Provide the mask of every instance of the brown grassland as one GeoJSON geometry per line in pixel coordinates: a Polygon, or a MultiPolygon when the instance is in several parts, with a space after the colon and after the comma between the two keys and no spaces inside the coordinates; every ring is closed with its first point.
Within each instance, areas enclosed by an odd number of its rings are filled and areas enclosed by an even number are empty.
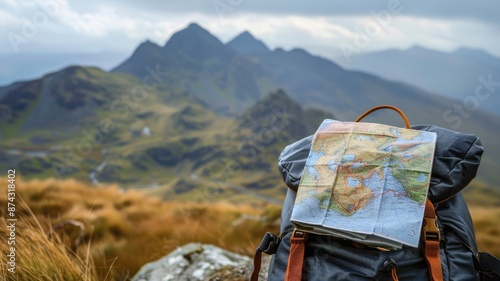
{"type": "MultiPolygon", "coordinates": [[[[223,203],[207,204],[164,202],[157,198],[148,197],[137,191],[122,192],[115,186],[97,188],[87,186],[73,180],[49,180],[24,182],[17,179],[16,215],[18,219],[16,230],[16,275],[9,273],[5,254],[10,246],[2,242],[0,272],[0,276],[10,276],[11,280],[127,280],[144,264],[162,257],[177,247],[193,241],[214,244],[242,254],[251,255],[266,231],[279,232],[278,224],[280,211],[279,206],[237,206],[223,203]],[[68,249],[80,232],[79,228],[69,226],[59,230],[50,240],[46,234],[51,226],[67,220],[82,221],[86,227],[84,236],[75,255],[68,249]],[[252,217],[262,216],[260,220],[252,217]]],[[[4,191],[0,196],[0,206],[6,206],[6,195],[4,191]]],[[[4,224],[0,229],[0,236],[6,238],[8,234],[4,224]]],[[[6,214],[2,208],[4,219],[6,214]]]]}
{"type": "Polygon", "coordinates": [[[493,254],[497,257],[500,257],[500,207],[488,207],[472,206],[469,208],[473,219],[476,235],[476,239],[478,246],[481,251],[489,252],[493,254]]]}
{"type": "MultiPolygon", "coordinates": [[[[260,205],[233,205],[225,203],[204,204],[169,202],[147,196],[140,192],[132,190],[123,192],[116,186],[94,188],[72,180],[49,180],[24,182],[18,179],[16,183],[16,216],[18,220],[16,224],[16,274],[9,274],[6,255],[10,246],[4,243],[9,234],[5,226],[0,227],[1,245],[1,253],[0,276],[6,276],[6,280],[127,280],[144,264],[162,257],[177,247],[193,241],[217,245],[242,254],[252,255],[263,234],[267,231],[279,233],[279,224],[280,206],[264,204],[260,205]],[[46,235],[54,225],[67,220],[76,220],[86,225],[82,241],[74,253],[70,248],[80,232],[78,228],[71,226],[55,231],[50,236],[46,235]]],[[[500,256],[500,207],[485,207],[471,206],[471,213],[474,219],[479,247],[496,255],[500,256]]],[[[1,189],[0,194],[0,203],[3,218],[6,216],[6,189],[1,189]]]]}

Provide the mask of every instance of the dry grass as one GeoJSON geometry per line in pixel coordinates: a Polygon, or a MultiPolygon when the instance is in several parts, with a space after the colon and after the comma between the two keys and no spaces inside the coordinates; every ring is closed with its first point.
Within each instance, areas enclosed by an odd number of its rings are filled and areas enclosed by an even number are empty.
{"type": "Polygon", "coordinates": [[[476,235],[476,239],[480,250],[488,252],[496,256],[496,257],[500,257],[500,207],[486,207],[472,206],[469,208],[473,219],[476,235]]]}
{"type": "MultiPolygon", "coordinates": [[[[109,280],[127,280],[145,263],[160,258],[177,247],[193,241],[214,244],[239,253],[251,255],[256,247],[265,231],[278,232],[279,206],[258,207],[245,205],[237,206],[223,203],[205,204],[164,202],[159,199],[147,197],[138,191],[121,192],[116,186],[96,188],[87,186],[74,180],[49,180],[24,182],[17,179],[16,215],[23,220],[23,226],[19,225],[18,236],[25,241],[18,245],[20,261],[25,261],[26,272],[38,272],[38,270],[51,270],[54,277],[43,279],[34,279],[24,275],[18,280],[103,280],[107,276],[109,280]],[[75,257],[64,245],[69,246],[72,242],[58,243],[48,240],[45,233],[52,225],[69,219],[83,222],[86,227],[86,233],[75,257]],[[264,216],[269,220],[241,219],[243,215],[264,216]],[[33,256],[37,256],[41,265],[31,265],[33,256]],[[27,206],[21,206],[20,201],[22,197],[27,206]]],[[[60,236],[70,240],[76,237],[72,228],[58,231],[60,236]]],[[[5,193],[0,198],[0,206],[5,206],[5,193]]],[[[2,254],[6,251],[2,242],[2,254]]],[[[2,267],[6,257],[2,255],[2,267]]]]}
{"type": "MultiPolygon", "coordinates": [[[[127,280],[144,264],[162,257],[177,247],[193,241],[214,244],[242,254],[252,255],[263,234],[267,231],[278,233],[279,206],[266,206],[232,205],[223,203],[206,204],[166,202],[156,198],[151,198],[138,191],[121,192],[117,186],[94,188],[72,180],[59,181],[53,180],[23,182],[18,179],[17,183],[16,214],[18,218],[16,251],[18,258],[16,279],[6,280],[82,280],[86,281],[103,280],[127,280]],[[57,232],[60,240],[47,238],[46,232],[53,225],[69,219],[83,222],[86,227],[85,235],[75,254],[68,249],[78,233],[73,228],[69,227],[57,232]],[[253,218],[260,216],[268,219],[263,221],[253,218]],[[24,207],[20,198],[26,202],[24,207]]],[[[473,217],[480,249],[500,256],[500,208],[471,206],[471,213],[473,217]]],[[[1,276],[7,276],[6,255],[2,254],[0,272],[1,276]]],[[[0,192],[0,206],[7,206],[4,188],[0,192]]],[[[0,227],[0,235],[5,238],[8,234],[5,227],[0,227]]],[[[7,253],[7,244],[1,242],[1,253],[7,253]]],[[[6,209],[2,207],[3,217],[6,209]]]]}
{"type": "MultiPolygon", "coordinates": [[[[15,222],[15,244],[10,245],[2,242],[0,248],[2,253],[2,257],[0,267],[0,275],[4,277],[3,280],[66,281],[91,281],[98,280],[93,259],[89,251],[89,244],[82,245],[77,251],[73,252],[69,251],[64,242],[54,235],[50,239],[37,219],[33,215],[21,217],[15,222]],[[9,272],[10,267],[6,255],[12,253],[11,248],[15,248],[15,273],[9,272]]],[[[0,230],[1,237],[9,237],[10,232],[5,225],[0,230]]]]}

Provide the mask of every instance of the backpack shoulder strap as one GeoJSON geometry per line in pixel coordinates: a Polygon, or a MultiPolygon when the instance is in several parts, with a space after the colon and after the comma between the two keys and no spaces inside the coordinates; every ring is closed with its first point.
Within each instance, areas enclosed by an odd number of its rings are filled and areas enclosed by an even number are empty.
{"type": "Polygon", "coordinates": [[[430,281],[439,281],[443,280],[442,267],[440,257],[440,234],[439,229],[437,225],[437,218],[435,212],[434,206],[428,198],[426,201],[422,231],[422,237],[424,241],[424,247],[423,252],[428,266],[430,281]]]}
{"type": "Polygon", "coordinates": [[[302,280],[302,274],[304,258],[305,248],[305,243],[307,239],[307,233],[296,229],[295,228],[290,238],[290,252],[286,272],[285,281],[295,281],[302,280]]]}
{"type": "Polygon", "coordinates": [[[474,261],[476,270],[481,274],[481,281],[489,281],[500,280],[500,260],[488,253],[480,252],[475,257],[474,261]]]}

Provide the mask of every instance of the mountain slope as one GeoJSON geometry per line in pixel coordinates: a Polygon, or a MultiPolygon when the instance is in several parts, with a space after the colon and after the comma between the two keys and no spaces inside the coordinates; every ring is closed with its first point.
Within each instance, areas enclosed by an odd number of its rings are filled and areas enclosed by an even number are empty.
{"type": "MultiPolygon", "coordinates": [[[[141,77],[136,73],[143,71],[147,66],[145,62],[157,63],[159,68],[171,74],[164,85],[175,92],[187,92],[197,97],[219,115],[235,116],[271,91],[281,88],[296,102],[305,107],[317,108],[335,113],[336,117],[342,120],[353,120],[363,111],[380,104],[393,104],[403,109],[413,124],[428,123],[479,135],[488,151],[484,161],[489,166],[500,168],[500,163],[493,159],[500,156],[500,149],[496,145],[496,140],[500,137],[500,133],[490,130],[500,124],[500,117],[475,109],[464,112],[462,102],[434,94],[405,83],[389,81],[374,75],[362,72],[347,70],[329,60],[313,55],[302,49],[287,51],[279,48],[271,52],[259,52],[247,53],[239,51],[236,42],[246,39],[251,47],[260,45],[256,39],[245,33],[225,45],[197,25],[191,25],[172,36],[163,49],[163,56],[159,59],[152,59],[161,52],[153,52],[149,58],[146,53],[141,66],[134,66],[135,55],[114,70],[118,72],[125,72],[141,77]],[[207,52],[212,55],[196,54],[196,48],[190,46],[191,42],[195,42],[199,48],[207,46],[207,52]],[[168,49],[169,45],[182,47],[168,49]]],[[[376,113],[369,120],[397,125],[403,124],[395,113],[376,113]]],[[[481,177],[494,182],[495,175],[489,172],[481,177]]],[[[422,48],[415,48],[411,51],[417,54],[426,53],[422,48]]]]}
{"type": "Polygon", "coordinates": [[[138,77],[145,77],[148,73],[149,69],[154,69],[154,66],[158,64],[164,64],[168,63],[169,59],[163,52],[163,48],[148,40],[139,45],[128,59],[126,64],[122,63],[117,68],[121,70],[120,72],[128,73],[138,77]],[[150,66],[147,70],[146,66],[150,66]]]}
{"type": "Polygon", "coordinates": [[[4,121],[0,123],[0,128],[3,132],[3,138],[11,138],[37,130],[51,130],[56,134],[74,133],[80,126],[96,121],[99,107],[110,106],[111,102],[119,98],[122,93],[129,92],[132,86],[137,79],[121,75],[113,75],[96,68],[87,68],[74,66],[46,75],[40,79],[24,82],[19,82],[6,87],[0,88],[0,107],[9,108],[8,114],[4,114],[4,121]]]}
{"type": "Polygon", "coordinates": [[[416,46],[406,50],[388,50],[360,55],[353,58],[351,63],[344,66],[347,68],[369,72],[394,81],[400,81],[419,86],[420,88],[465,102],[464,99],[478,97],[476,90],[483,80],[493,80],[493,86],[482,90],[483,95],[489,95],[483,99],[480,94],[477,106],[496,114],[500,115],[500,96],[494,93],[500,90],[498,83],[500,79],[500,59],[480,50],[461,48],[449,53],[437,51],[416,46]]]}
{"type": "Polygon", "coordinates": [[[238,42],[245,41],[253,48],[261,43],[248,33],[243,33],[227,44],[223,44],[199,26],[193,24],[173,35],[163,48],[156,46],[152,52],[138,52],[144,48],[139,47],[132,57],[114,70],[118,72],[126,72],[141,78],[149,64],[157,63],[158,67],[170,73],[169,87],[190,93],[199,98],[217,112],[233,115],[252,104],[267,93],[281,87],[295,100],[305,106],[316,107],[335,112],[338,117],[348,120],[355,118],[360,110],[382,103],[391,103],[402,107],[415,123],[432,122],[437,119],[443,119],[442,112],[453,104],[452,100],[434,95],[410,85],[388,81],[366,73],[346,70],[329,60],[313,55],[302,49],[294,49],[290,51],[279,49],[269,52],[246,53],[237,48],[238,42]],[[199,54],[195,48],[189,47],[193,45],[207,47],[206,54],[199,54]],[[426,108],[425,113],[418,108],[426,108]],[[140,66],[134,63],[141,62],[140,66]]]}
{"type": "Polygon", "coordinates": [[[335,118],[331,113],[316,109],[305,109],[292,99],[283,90],[278,89],[258,101],[236,118],[237,125],[240,131],[249,130],[252,134],[257,135],[261,131],[268,129],[275,133],[279,132],[285,135],[284,143],[289,143],[313,133],[325,118],[335,118]]]}
{"type": "Polygon", "coordinates": [[[65,96],[70,84],[73,99],[63,99],[61,105],[55,103],[48,108],[57,113],[64,112],[59,118],[51,115],[39,115],[41,126],[7,135],[0,143],[0,167],[16,167],[24,178],[70,177],[96,184],[105,183],[118,183],[125,188],[145,188],[165,199],[206,200],[205,189],[223,196],[224,200],[236,200],[242,196],[248,199],[254,197],[274,202],[282,195],[281,178],[276,173],[274,162],[284,146],[312,133],[324,118],[332,118],[331,114],[315,109],[304,109],[280,90],[273,92],[246,110],[237,118],[229,118],[218,116],[203,104],[189,96],[158,91],[150,92],[147,98],[130,106],[126,112],[123,106],[120,111],[110,110],[115,101],[127,95],[125,90],[141,85],[130,78],[120,74],[106,73],[94,68],[67,68],[46,76],[42,79],[13,85],[4,89],[4,95],[0,96],[0,103],[17,108],[0,125],[1,133],[11,122],[23,128],[30,127],[32,116],[44,108],[46,96],[59,91],[46,93],[42,91],[48,85],[53,89],[60,89],[65,96]],[[89,107],[93,109],[83,116],[80,109],[89,107]],[[118,90],[111,81],[119,81],[123,79],[118,90]],[[20,96],[22,102],[13,102],[12,96],[20,96]],[[57,124],[49,123],[51,118],[57,119],[57,124]],[[94,101],[93,97],[102,97],[98,103],[94,101]],[[82,117],[77,123],[72,116],[82,117]],[[106,119],[104,128],[99,125],[106,119]]]}
{"type": "MultiPolygon", "coordinates": [[[[0,108],[6,108],[0,122],[0,167],[18,167],[24,177],[72,177],[99,182],[95,175],[105,168],[108,155],[114,149],[141,147],[145,143],[162,141],[171,134],[182,134],[214,123],[215,115],[194,97],[181,93],[173,93],[160,87],[147,87],[138,79],[131,76],[115,73],[108,73],[95,68],[71,67],[47,75],[40,79],[12,84],[7,87],[0,88],[0,108]]],[[[116,177],[119,181],[130,177],[129,175],[109,173],[108,178],[116,177]]]]}
{"type": "MultiPolygon", "coordinates": [[[[206,200],[202,192],[210,192],[213,197],[223,196],[228,200],[245,194],[274,202],[282,195],[281,178],[276,172],[274,162],[284,146],[298,139],[313,133],[319,123],[325,118],[332,117],[328,113],[316,110],[305,110],[279,89],[246,110],[238,118],[217,118],[199,108],[196,113],[201,115],[199,121],[204,122],[213,118],[211,123],[202,125],[195,130],[182,130],[173,137],[154,142],[142,142],[141,146],[133,149],[128,146],[109,150],[111,155],[121,155],[120,159],[110,156],[106,167],[96,175],[102,181],[111,182],[122,181],[128,183],[139,177],[133,175],[148,173],[149,179],[159,183],[151,192],[168,199],[179,198],[206,200]],[[130,179],[124,180],[122,174],[131,175],[130,179]],[[309,112],[313,112],[310,117],[305,114],[309,112]]],[[[189,105],[174,115],[193,111],[189,105]]],[[[190,113],[189,118],[194,116],[190,113]]]]}

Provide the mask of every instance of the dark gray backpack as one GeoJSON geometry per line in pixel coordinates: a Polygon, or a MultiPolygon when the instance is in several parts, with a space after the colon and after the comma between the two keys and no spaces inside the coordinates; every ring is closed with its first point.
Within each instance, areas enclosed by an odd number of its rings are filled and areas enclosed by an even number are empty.
{"type": "MultiPolygon", "coordinates": [[[[253,269],[257,272],[260,267],[260,256],[262,252],[273,255],[267,280],[285,280],[288,267],[300,267],[302,280],[399,280],[433,280],[423,250],[425,241],[422,241],[418,249],[404,246],[401,250],[381,251],[375,248],[363,247],[350,241],[332,237],[309,234],[305,243],[302,264],[293,263],[289,264],[290,241],[294,228],[290,221],[298,186],[311,147],[312,135],[285,147],[278,160],[278,167],[284,181],[289,188],[283,206],[281,217],[281,233],[279,237],[267,233],[256,252],[253,269]]],[[[499,280],[500,261],[487,253],[478,253],[472,221],[466,204],[460,192],[475,176],[480,163],[483,148],[478,138],[473,135],[465,134],[430,125],[416,125],[411,129],[430,131],[438,134],[428,198],[433,203],[439,227],[439,256],[443,280],[499,280]]],[[[300,279],[287,276],[288,281],[300,279]]]]}

